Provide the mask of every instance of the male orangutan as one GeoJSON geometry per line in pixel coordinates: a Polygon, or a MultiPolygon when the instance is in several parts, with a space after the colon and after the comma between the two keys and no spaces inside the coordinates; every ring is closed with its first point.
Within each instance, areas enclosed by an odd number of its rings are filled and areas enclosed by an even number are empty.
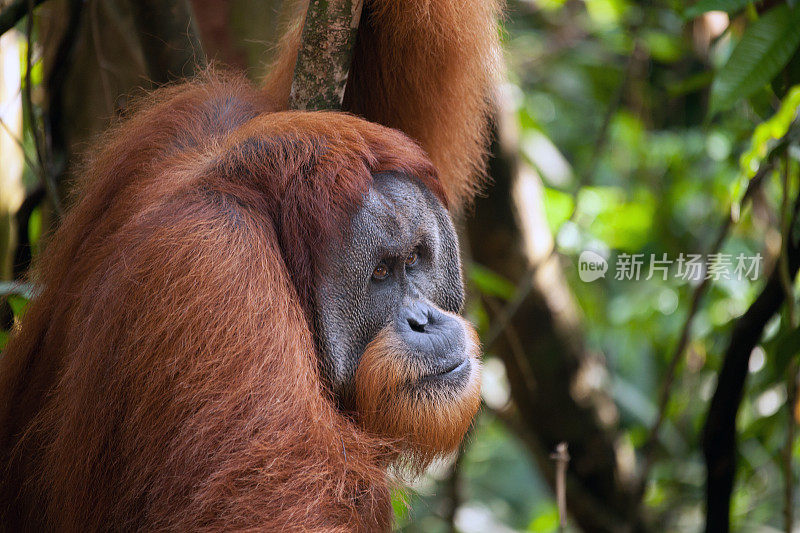
{"type": "Polygon", "coordinates": [[[295,50],[288,44],[263,92],[237,77],[208,73],[195,81],[157,91],[95,148],[80,181],[78,198],[44,254],[35,278],[40,290],[0,361],[0,521],[6,531],[168,530],[173,531],[286,530],[383,531],[392,525],[387,468],[398,462],[418,468],[458,445],[479,404],[479,360],[476,333],[458,314],[463,301],[458,245],[448,211],[469,197],[481,164],[488,93],[497,52],[496,6],[485,0],[371,0],[366,3],[345,102],[351,114],[283,111],[295,50]]]}

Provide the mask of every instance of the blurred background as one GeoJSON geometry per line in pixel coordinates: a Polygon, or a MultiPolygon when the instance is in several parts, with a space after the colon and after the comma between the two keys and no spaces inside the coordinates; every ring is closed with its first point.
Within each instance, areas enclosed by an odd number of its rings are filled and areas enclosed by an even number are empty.
{"type": "MultiPolygon", "coordinates": [[[[797,114],[800,97],[800,6],[781,1],[701,0],[697,3],[668,0],[509,0],[502,27],[507,75],[496,91],[489,187],[460,220],[470,298],[466,315],[479,326],[485,349],[483,408],[460,451],[393,496],[398,528],[408,532],[559,531],[556,445],[568,443],[565,482],[568,531],[698,531],[719,524],[728,509],[734,531],[797,531],[799,457],[797,383],[800,332],[797,327],[797,204],[800,175],[797,114]],[[582,251],[609,267],[604,277],[583,282],[578,266],[582,251]],[[738,256],[761,259],[756,273],[734,276],[738,256]],[[620,266],[639,253],[643,262],[640,276],[619,275],[620,266]],[[701,257],[702,269],[688,276],[678,258],[701,257]],[[667,269],[648,276],[653,259],[666,260],[667,269]],[[712,273],[727,259],[731,264],[728,277],[712,273]]],[[[132,99],[155,86],[193,75],[206,60],[246,70],[255,81],[265,74],[276,40],[292,13],[291,2],[255,0],[132,1],[116,0],[0,0],[0,271],[3,298],[1,343],[21,315],[33,286],[25,274],[70,201],[70,182],[92,140],[127,109],[132,99]]]]}

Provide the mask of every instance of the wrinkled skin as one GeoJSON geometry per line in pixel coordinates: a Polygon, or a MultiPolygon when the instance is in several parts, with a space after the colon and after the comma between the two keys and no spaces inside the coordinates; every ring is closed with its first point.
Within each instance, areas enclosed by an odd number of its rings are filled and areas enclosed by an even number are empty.
{"type": "Polygon", "coordinates": [[[449,315],[459,312],[463,306],[464,294],[457,237],[448,213],[435,196],[414,180],[397,174],[376,174],[372,187],[354,217],[344,241],[331,246],[316,294],[317,341],[323,373],[337,397],[347,405],[353,391],[353,382],[360,359],[368,344],[387,326],[405,347],[421,375],[414,385],[418,387],[461,387],[470,371],[463,322],[449,315]]]}

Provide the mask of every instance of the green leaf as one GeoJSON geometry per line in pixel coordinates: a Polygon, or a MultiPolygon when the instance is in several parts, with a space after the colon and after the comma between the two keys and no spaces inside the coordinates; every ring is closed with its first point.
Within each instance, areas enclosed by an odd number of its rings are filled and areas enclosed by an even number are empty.
{"type": "Polygon", "coordinates": [[[28,237],[32,247],[38,245],[42,232],[42,212],[41,207],[37,207],[32,210],[29,218],[28,231],[28,237]]]}
{"type": "Polygon", "coordinates": [[[589,231],[609,246],[618,250],[636,251],[648,241],[653,224],[657,200],[650,192],[642,190],[636,192],[631,199],[627,199],[627,195],[623,189],[616,187],[606,187],[592,186],[582,188],[578,195],[576,221],[584,218],[589,221],[589,231]]]}
{"type": "Polygon", "coordinates": [[[800,23],[800,9],[794,10],[785,5],[779,5],[768,12],[747,29],[726,63],[717,74],[711,89],[710,115],[729,108],[738,100],[748,97],[769,82],[790,59],[800,43],[800,32],[797,27],[800,23]]]}
{"type": "Polygon", "coordinates": [[[800,344],[800,328],[792,328],[791,330],[784,333],[777,340],[774,352],[774,366],[779,376],[783,374],[791,359],[797,355],[800,344]]]}
{"type": "Polygon", "coordinates": [[[678,61],[682,58],[683,48],[683,42],[679,36],[674,35],[661,31],[649,31],[644,33],[643,39],[648,50],[652,58],[658,61],[666,63],[672,63],[678,61]]]}
{"type": "Polygon", "coordinates": [[[559,515],[557,506],[552,502],[545,502],[547,503],[540,504],[528,526],[526,531],[535,532],[554,532],[558,531],[559,521],[559,515]]]}
{"type": "Polygon", "coordinates": [[[26,297],[18,294],[11,294],[7,297],[7,301],[12,310],[14,316],[20,319],[23,317],[24,313],[29,301],[26,297]]]}
{"type": "Polygon", "coordinates": [[[468,274],[470,280],[481,293],[486,295],[495,296],[506,300],[510,300],[515,296],[516,289],[513,283],[504,277],[485,267],[475,263],[471,263],[468,274]]]}
{"type": "Polygon", "coordinates": [[[598,26],[602,28],[619,26],[630,6],[628,2],[624,0],[586,0],[586,7],[591,20],[598,26]]]}
{"type": "Polygon", "coordinates": [[[800,85],[796,85],[789,90],[782,101],[779,109],[772,117],[760,124],[755,128],[751,137],[750,148],[741,155],[739,160],[741,172],[737,178],[731,183],[732,213],[736,221],[743,207],[742,202],[749,183],[763,163],[780,144],[775,142],[787,135],[798,114],[800,107],[800,85]]]}
{"type": "Polygon", "coordinates": [[[569,219],[575,207],[575,202],[572,196],[556,189],[544,187],[544,199],[545,213],[548,225],[552,232],[557,232],[561,225],[569,219]]]}
{"type": "Polygon", "coordinates": [[[783,138],[788,132],[790,127],[796,118],[800,107],[800,84],[790,89],[782,101],[779,109],[773,116],[756,127],[751,138],[750,148],[740,156],[740,167],[749,180],[758,170],[763,161],[767,156],[774,141],[783,138]]]}
{"type": "Polygon", "coordinates": [[[391,502],[395,518],[399,525],[406,525],[409,520],[409,513],[408,496],[404,491],[397,489],[391,491],[391,502]]]}
{"type": "Polygon", "coordinates": [[[689,7],[683,13],[684,18],[691,19],[710,11],[724,11],[728,13],[735,13],[750,3],[750,0],[702,0],[689,7]]]}

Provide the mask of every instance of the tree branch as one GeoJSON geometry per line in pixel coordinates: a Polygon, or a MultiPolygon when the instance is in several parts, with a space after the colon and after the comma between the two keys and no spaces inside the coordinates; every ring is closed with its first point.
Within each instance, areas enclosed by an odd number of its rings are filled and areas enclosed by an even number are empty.
{"type": "MultiPolygon", "coordinates": [[[[44,120],[40,131],[38,124],[36,111],[34,107],[32,95],[32,59],[33,43],[32,39],[33,27],[33,18],[34,0],[28,0],[28,16],[26,24],[27,43],[25,57],[25,83],[23,93],[23,98],[29,114],[30,129],[37,159],[39,177],[48,194],[49,199],[58,218],[64,215],[53,167],[50,146],[51,135],[50,120],[44,120]]],[[[70,26],[73,20],[70,16],[70,26]]]]}
{"type": "MultiPolygon", "coordinates": [[[[781,279],[780,269],[775,267],[762,291],[746,312],[735,322],[706,420],[702,442],[707,471],[706,503],[707,509],[706,532],[728,532],[730,525],[730,500],[734,482],[736,467],[736,418],[743,394],[750,354],[762,337],[765,325],[780,308],[786,296],[781,279]]],[[[800,244],[792,238],[786,247],[789,271],[792,278],[796,275],[800,266],[800,244]]],[[[795,202],[795,219],[800,202],[800,194],[795,202]]]]}
{"type": "Polygon", "coordinates": [[[289,108],[294,109],[323,110],[328,109],[339,110],[341,107],[351,64],[356,35],[361,15],[363,0],[313,0],[309,6],[304,25],[289,100],[289,108]]]}
{"type": "Polygon", "coordinates": [[[67,5],[68,14],[66,27],[59,41],[50,71],[47,76],[46,85],[48,100],[48,105],[45,123],[46,153],[49,158],[44,168],[48,175],[48,192],[59,216],[63,216],[63,206],[60,201],[61,191],[58,187],[63,183],[69,164],[70,151],[64,135],[64,89],[68,74],[73,63],[76,47],[80,34],[82,24],[84,0],[68,0],[67,5]]]}
{"type": "MultiPolygon", "coordinates": [[[[29,5],[27,0],[14,0],[0,12],[0,35],[2,35],[13,27],[28,13],[29,5]]],[[[33,0],[33,6],[35,7],[46,1],[44,0],[33,0]]]]}
{"type": "MultiPolygon", "coordinates": [[[[659,397],[656,419],[651,427],[642,449],[643,457],[643,464],[637,490],[641,498],[644,494],[649,473],[654,461],[654,455],[659,434],[671,394],[671,390],[677,370],[690,339],[691,329],[696,315],[699,310],[702,299],[710,285],[710,278],[704,278],[693,291],[692,300],[677,343],[662,381],[659,397]]],[[[732,212],[730,209],[727,216],[721,225],[718,235],[706,256],[719,253],[734,223],[732,212]]],[[[741,202],[745,204],[774,166],[769,162],[765,162],[749,183],[741,202]]]]}

